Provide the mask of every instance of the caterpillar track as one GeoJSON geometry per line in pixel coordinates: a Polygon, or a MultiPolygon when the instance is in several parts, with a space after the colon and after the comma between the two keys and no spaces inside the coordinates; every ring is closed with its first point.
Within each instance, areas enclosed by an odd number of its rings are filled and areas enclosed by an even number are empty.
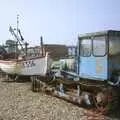
{"type": "Polygon", "coordinates": [[[119,104],[120,96],[119,92],[120,90],[118,86],[118,88],[114,88],[110,86],[106,83],[95,81],[89,82],[91,81],[86,80],[74,81],[61,78],[58,78],[46,77],[32,76],[31,79],[32,86],[31,87],[33,92],[39,92],[41,91],[51,95],[67,101],[77,105],[80,106],[87,108],[91,110],[98,111],[102,113],[103,114],[108,114],[112,112],[114,110],[118,110],[119,108],[119,104]]]}

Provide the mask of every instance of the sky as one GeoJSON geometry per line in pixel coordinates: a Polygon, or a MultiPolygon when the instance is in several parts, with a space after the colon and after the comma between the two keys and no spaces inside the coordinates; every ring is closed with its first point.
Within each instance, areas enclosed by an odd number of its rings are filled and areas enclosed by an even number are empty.
{"type": "Polygon", "coordinates": [[[0,0],[0,28],[1,26],[0,33],[0,44],[4,44],[7,39],[12,39],[11,35],[9,31],[9,26],[11,25],[15,29],[16,25],[17,14],[19,14],[19,27],[25,40],[29,42],[31,46],[38,45],[40,44],[40,37],[42,34],[43,38],[43,42],[46,44],[59,44],[72,45],[76,45],[77,43],[77,39],[79,34],[82,34],[90,32],[95,32],[103,30],[113,29],[116,30],[120,30],[120,0],[0,0]]]}

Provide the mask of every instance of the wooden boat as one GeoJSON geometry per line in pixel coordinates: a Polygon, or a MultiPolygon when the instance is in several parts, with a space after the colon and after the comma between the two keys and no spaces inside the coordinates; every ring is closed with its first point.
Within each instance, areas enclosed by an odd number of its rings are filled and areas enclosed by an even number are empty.
{"type": "MultiPolygon", "coordinates": [[[[18,31],[17,35],[11,25],[9,30],[14,37],[15,37],[16,41],[16,43],[15,44],[11,46],[8,45],[8,47],[12,47],[13,49],[13,46],[17,49],[14,50],[16,51],[13,57],[11,58],[12,53],[8,53],[10,52],[4,54],[0,54],[1,55],[3,59],[0,60],[0,70],[9,75],[26,76],[30,76],[35,75],[44,76],[49,72],[52,61],[52,60],[49,56],[47,51],[43,53],[42,44],[42,36],[41,39],[41,48],[31,47],[27,48],[28,43],[24,42],[24,40],[21,34],[20,29],[17,28],[17,33],[18,31]],[[18,49],[18,45],[20,45],[21,49],[18,49]],[[4,57],[7,56],[8,56],[8,58],[4,57]],[[25,47],[23,46],[24,44],[25,46],[25,47]],[[19,37],[18,35],[19,32],[19,37]],[[37,53],[36,51],[37,48],[37,53]],[[31,53],[32,50],[32,55],[31,53]]],[[[11,42],[12,41],[8,42],[11,43],[11,42]]]]}
{"type": "Polygon", "coordinates": [[[49,56],[47,52],[45,56],[34,57],[34,58],[23,60],[25,59],[19,60],[20,59],[16,60],[0,60],[0,69],[4,72],[8,74],[14,74],[24,76],[28,76],[37,75],[44,76],[49,72],[51,63],[52,63],[52,61],[49,56]]]}

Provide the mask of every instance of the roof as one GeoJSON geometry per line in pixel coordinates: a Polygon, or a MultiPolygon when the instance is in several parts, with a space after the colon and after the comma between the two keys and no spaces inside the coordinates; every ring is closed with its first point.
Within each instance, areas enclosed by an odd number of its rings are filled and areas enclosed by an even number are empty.
{"type": "Polygon", "coordinates": [[[60,44],[56,45],[58,44],[44,44],[43,47],[45,50],[45,51],[49,51],[49,53],[51,57],[52,58],[56,58],[65,57],[68,53],[67,46],[63,45],[58,45],[60,44]]]}
{"type": "Polygon", "coordinates": [[[91,38],[92,37],[101,36],[109,34],[110,35],[119,35],[120,37],[120,31],[114,30],[107,30],[103,31],[95,32],[90,33],[80,34],[79,33],[78,38],[83,39],[91,38]]]}
{"type": "Polygon", "coordinates": [[[76,45],[68,45],[67,48],[76,48],[76,45]]]}

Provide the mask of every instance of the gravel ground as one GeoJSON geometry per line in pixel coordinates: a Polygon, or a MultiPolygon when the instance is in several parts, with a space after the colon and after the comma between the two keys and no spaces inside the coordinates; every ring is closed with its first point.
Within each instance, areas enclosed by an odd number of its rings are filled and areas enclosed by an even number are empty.
{"type": "MultiPolygon", "coordinates": [[[[76,106],[63,100],[47,95],[43,93],[33,93],[31,90],[30,82],[19,83],[17,82],[2,82],[2,78],[0,81],[0,120],[104,120],[108,119],[108,118],[104,116],[99,114],[95,114],[88,111],[82,108],[76,106]]],[[[112,119],[109,118],[109,120],[114,120],[112,119]]]]}

